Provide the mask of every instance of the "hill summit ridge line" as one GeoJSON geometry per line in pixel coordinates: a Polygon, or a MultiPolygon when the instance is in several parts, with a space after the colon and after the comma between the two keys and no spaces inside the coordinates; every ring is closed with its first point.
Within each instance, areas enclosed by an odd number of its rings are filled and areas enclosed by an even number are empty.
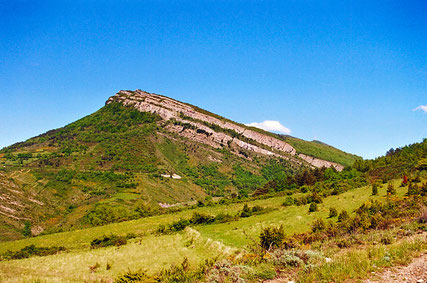
{"type": "Polygon", "coordinates": [[[229,120],[206,111],[197,107],[160,95],[143,91],[139,89],[134,91],[126,90],[120,91],[106,101],[106,105],[115,102],[121,103],[122,105],[134,108],[141,112],[149,112],[157,114],[165,121],[170,123],[165,123],[165,130],[176,133],[181,136],[217,148],[228,146],[232,149],[232,153],[243,156],[245,154],[240,151],[242,149],[270,156],[275,156],[294,161],[298,163],[307,163],[314,167],[332,167],[339,171],[343,170],[344,166],[337,163],[316,158],[297,152],[294,147],[282,140],[260,130],[233,122],[229,120]]]}

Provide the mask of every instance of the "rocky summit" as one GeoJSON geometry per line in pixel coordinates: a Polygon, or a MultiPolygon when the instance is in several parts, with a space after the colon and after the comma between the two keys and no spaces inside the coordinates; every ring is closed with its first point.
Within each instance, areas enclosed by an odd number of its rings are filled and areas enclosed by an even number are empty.
{"type": "Polygon", "coordinates": [[[195,106],[160,95],[139,90],[132,91],[122,90],[109,98],[101,109],[68,125],[1,149],[0,154],[0,234],[4,240],[23,237],[22,230],[26,229],[26,235],[96,226],[128,219],[134,219],[160,209],[177,207],[210,197],[241,198],[262,192],[292,190],[299,186],[312,183],[314,174],[309,171],[318,169],[317,175],[327,169],[340,172],[359,158],[317,141],[305,141],[294,137],[279,135],[235,122],[195,106]]]}
{"type": "Polygon", "coordinates": [[[344,166],[341,164],[316,158],[296,151],[294,147],[270,133],[265,132],[261,130],[236,123],[193,106],[164,96],[139,90],[132,91],[126,90],[121,90],[115,95],[111,97],[107,100],[106,104],[117,102],[134,108],[142,112],[150,112],[158,115],[165,121],[174,121],[165,126],[166,130],[176,133],[183,137],[217,148],[228,146],[232,153],[242,156],[241,150],[251,151],[256,153],[288,159],[301,164],[306,162],[311,166],[319,168],[324,167],[328,168],[332,167],[339,171],[343,170],[344,166]]]}

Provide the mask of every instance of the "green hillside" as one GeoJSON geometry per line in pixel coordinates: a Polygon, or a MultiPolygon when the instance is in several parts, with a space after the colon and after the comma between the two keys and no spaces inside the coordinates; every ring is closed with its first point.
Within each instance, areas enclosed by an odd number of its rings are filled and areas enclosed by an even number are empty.
{"type": "Polygon", "coordinates": [[[2,240],[22,237],[21,230],[26,220],[30,221],[34,227],[39,226],[45,229],[69,229],[73,227],[84,227],[137,218],[146,213],[144,208],[151,207],[158,211],[163,210],[158,204],[190,203],[204,199],[208,196],[246,196],[278,175],[294,175],[301,167],[283,160],[270,161],[263,156],[254,156],[248,152],[246,156],[253,156],[256,162],[231,154],[227,148],[217,149],[183,138],[164,130],[165,124],[157,115],[138,111],[113,102],[94,113],[66,126],[5,148],[0,151],[1,177],[11,183],[0,188],[5,193],[19,196],[12,191],[19,187],[20,193],[30,194],[43,205],[35,205],[27,199],[20,198],[19,202],[28,208],[18,210],[17,214],[1,215],[3,235],[2,240]],[[93,219],[93,215],[105,210],[109,210],[112,216],[107,219],[93,219]],[[164,178],[164,174],[178,174],[182,179],[164,178]],[[272,166],[277,169],[270,170],[272,166]]]}
{"type": "Polygon", "coordinates": [[[362,158],[356,155],[350,154],[333,147],[322,142],[314,140],[315,141],[307,141],[293,137],[284,135],[279,135],[281,139],[285,141],[291,145],[295,148],[297,152],[317,158],[334,162],[347,166],[351,166],[356,160],[361,160],[362,158]]]}
{"type": "MultiPolygon", "coordinates": [[[[258,156],[250,163],[221,149],[213,151],[206,147],[200,157],[200,150],[192,152],[190,145],[181,143],[164,133],[157,117],[145,114],[138,118],[133,118],[122,132],[114,128],[119,120],[126,120],[133,115],[131,110],[118,105],[112,105],[66,127],[3,150],[4,166],[0,175],[10,188],[22,187],[29,196],[34,189],[57,201],[51,213],[61,216],[53,227],[71,231],[52,230],[48,234],[0,243],[0,274],[5,282],[24,281],[61,281],[174,282],[194,282],[206,280],[258,282],[275,278],[308,282],[315,280],[342,282],[367,278],[382,268],[407,263],[425,251],[427,176],[425,161],[427,155],[426,140],[402,148],[390,150],[384,157],[365,161],[359,160],[344,170],[299,168],[282,160],[263,160],[258,156]],[[99,155],[104,156],[107,145],[102,143],[111,133],[148,132],[155,129],[154,141],[135,154],[138,162],[131,162],[114,155],[122,148],[110,149],[111,159],[95,158],[99,155]],[[150,206],[150,200],[157,200],[176,190],[183,192],[185,186],[196,202],[188,201],[179,206],[161,209],[150,206]],[[184,178],[176,180],[159,176],[163,172],[182,174],[184,178]],[[206,154],[214,154],[223,161],[219,164],[206,161],[206,154]],[[95,127],[84,119],[102,121],[103,129],[95,127]],[[63,152],[61,140],[67,140],[66,148],[75,149],[68,154],[63,152]],[[60,201],[71,200],[75,202],[72,206],[61,206],[60,201]],[[254,192],[252,198],[244,195],[245,190],[254,192]],[[91,138],[100,133],[103,138],[97,141],[91,138]],[[263,248],[263,238],[271,246],[263,248]],[[80,133],[93,132],[88,138],[80,133]],[[152,149],[152,157],[143,153],[152,149]],[[38,166],[39,162],[44,162],[43,171],[38,166]],[[148,168],[143,162],[149,162],[154,165],[148,168]],[[80,151],[81,145],[87,145],[87,149],[80,151]],[[59,160],[61,168],[56,168],[56,160],[59,160]],[[224,196],[219,196],[221,185],[224,196]],[[32,182],[39,185],[28,186],[32,182]],[[195,190],[187,187],[192,184],[195,190]]],[[[132,151],[131,146],[122,143],[122,147],[132,151]]],[[[47,216],[45,221],[53,221],[47,216]]]]}

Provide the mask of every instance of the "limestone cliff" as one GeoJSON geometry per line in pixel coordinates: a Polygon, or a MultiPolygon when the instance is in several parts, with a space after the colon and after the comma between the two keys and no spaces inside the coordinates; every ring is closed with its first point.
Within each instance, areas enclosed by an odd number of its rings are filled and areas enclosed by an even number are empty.
{"type": "Polygon", "coordinates": [[[329,161],[319,159],[299,153],[289,144],[268,134],[255,131],[246,126],[236,123],[198,108],[161,95],[146,92],[139,90],[132,91],[122,90],[107,100],[106,104],[114,102],[118,102],[126,106],[133,107],[142,112],[150,112],[159,115],[163,120],[169,122],[164,126],[168,131],[176,133],[179,135],[216,148],[227,146],[231,148],[233,153],[242,155],[241,150],[251,151],[260,154],[279,157],[292,160],[298,163],[307,163],[315,167],[333,167],[340,171],[345,167],[343,165],[329,161]]]}

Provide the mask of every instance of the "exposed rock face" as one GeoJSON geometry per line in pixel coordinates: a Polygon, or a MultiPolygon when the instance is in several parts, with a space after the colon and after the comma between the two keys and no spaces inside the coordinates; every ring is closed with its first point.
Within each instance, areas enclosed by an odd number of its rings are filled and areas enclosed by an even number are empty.
{"type": "Polygon", "coordinates": [[[171,120],[177,121],[167,125],[165,129],[195,141],[209,145],[215,148],[219,148],[227,145],[231,148],[242,149],[265,155],[282,157],[299,163],[306,162],[312,166],[317,167],[333,167],[338,170],[343,170],[343,166],[333,162],[318,159],[302,154],[298,154],[292,146],[281,140],[268,135],[250,129],[245,126],[208,114],[204,111],[193,106],[159,95],[139,90],[133,91],[128,91],[122,90],[107,100],[106,104],[114,102],[119,102],[126,106],[130,106],[142,112],[149,112],[157,114],[166,121],[171,120]]]}

